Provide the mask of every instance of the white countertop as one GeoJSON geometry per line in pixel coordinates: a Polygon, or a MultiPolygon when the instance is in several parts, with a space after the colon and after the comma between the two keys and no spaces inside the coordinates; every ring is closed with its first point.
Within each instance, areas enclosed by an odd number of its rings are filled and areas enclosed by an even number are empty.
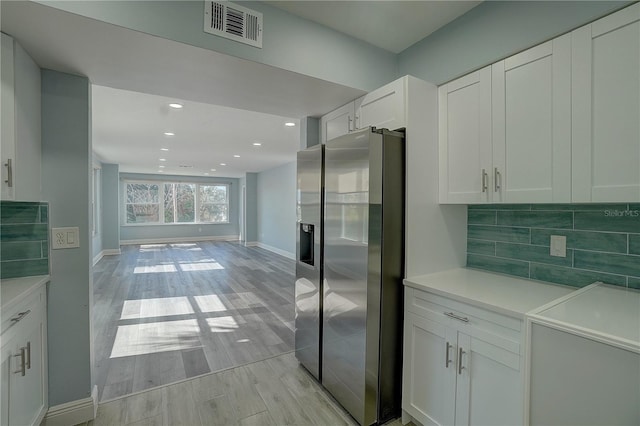
{"type": "Polygon", "coordinates": [[[0,281],[1,308],[4,312],[5,309],[13,304],[17,303],[32,292],[36,288],[47,283],[50,279],[49,275],[43,275],[41,276],[35,276],[18,278],[4,279],[0,281]]]}
{"type": "Polygon", "coordinates": [[[542,319],[579,334],[591,336],[615,345],[620,345],[640,351],[640,291],[623,287],[613,286],[600,283],[595,283],[577,292],[566,299],[552,304],[530,315],[534,318],[542,319]]]}
{"type": "Polygon", "coordinates": [[[408,278],[403,281],[405,285],[414,288],[458,300],[463,302],[522,319],[526,313],[532,310],[573,292],[575,288],[498,274],[466,268],[459,268],[441,272],[408,278]]]}

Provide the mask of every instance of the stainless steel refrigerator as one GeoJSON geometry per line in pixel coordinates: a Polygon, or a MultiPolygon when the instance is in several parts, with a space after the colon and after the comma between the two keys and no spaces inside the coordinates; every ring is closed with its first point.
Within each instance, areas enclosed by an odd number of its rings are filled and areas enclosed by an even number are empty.
{"type": "MultiPolygon", "coordinates": [[[[310,309],[298,310],[306,307],[305,286],[297,284],[307,276],[298,276],[296,282],[296,356],[312,372],[317,371],[322,384],[362,426],[380,423],[399,415],[401,396],[402,307],[402,281],[404,258],[404,139],[402,133],[369,128],[328,141],[324,149],[324,166],[318,174],[324,178],[320,201],[324,215],[321,231],[322,285],[313,289],[323,296],[315,305],[319,314],[318,327],[313,329],[319,336],[319,363],[314,371],[305,362],[304,350],[298,350],[298,338],[305,342],[306,333],[298,332],[298,318],[304,321],[310,309]]],[[[304,222],[297,227],[302,232],[304,222]]],[[[298,182],[305,182],[298,174],[298,182]]],[[[302,263],[299,255],[297,265],[302,263]]],[[[311,322],[302,321],[303,326],[311,322]]]]}

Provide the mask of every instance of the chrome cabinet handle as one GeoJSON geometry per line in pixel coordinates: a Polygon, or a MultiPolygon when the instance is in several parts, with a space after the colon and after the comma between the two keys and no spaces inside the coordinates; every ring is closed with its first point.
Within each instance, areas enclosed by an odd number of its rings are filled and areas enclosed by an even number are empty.
{"type": "Polygon", "coordinates": [[[10,319],[11,325],[12,326],[19,322],[20,321],[32,311],[30,310],[26,310],[28,311],[21,312],[19,313],[14,317],[10,319]]]}
{"type": "Polygon", "coordinates": [[[27,342],[26,351],[26,367],[27,369],[31,369],[31,346],[30,342],[31,341],[27,342]]]}
{"type": "Polygon", "coordinates": [[[494,169],[494,192],[498,192],[501,188],[501,174],[498,169],[497,167],[495,168],[494,169]]]}
{"type": "Polygon", "coordinates": [[[21,374],[21,376],[25,376],[26,372],[26,370],[25,365],[26,367],[25,359],[25,355],[26,347],[22,347],[21,349],[20,347],[20,354],[18,355],[14,355],[15,358],[20,357],[20,369],[19,369],[13,372],[16,374],[21,374]]]}
{"type": "Polygon", "coordinates": [[[483,193],[487,191],[488,187],[487,180],[488,180],[488,176],[486,170],[484,169],[482,169],[482,191],[483,193]]]}
{"type": "Polygon", "coordinates": [[[466,353],[460,346],[459,350],[458,359],[458,374],[460,375],[462,374],[462,370],[466,368],[462,366],[462,355],[466,353]]]}
{"type": "Polygon", "coordinates": [[[5,181],[10,188],[13,187],[13,182],[12,163],[12,159],[7,159],[7,163],[5,163],[6,168],[7,166],[7,171],[8,173],[7,178],[5,181]]]}
{"type": "Polygon", "coordinates": [[[353,120],[349,114],[348,117],[348,131],[350,132],[354,130],[352,127],[353,120]]]}
{"type": "Polygon", "coordinates": [[[360,118],[359,115],[356,114],[355,117],[354,126],[354,130],[355,130],[360,128],[359,123],[360,118]]]}
{"type": "Polygon", "coordinates": [[[445,367],[448,368],[449,364],[453,361],[451,360],[450,359],[450,349],[454,346],[447,342],[446,343],[446,360],[445,367]]]}
{"type": "Polygon", "coordinates": [[[469,322],[469,319],[466,317],[462,317],[453,313],[454,312],[444,312],[445,315],[451,318],[467,323],[469,322]]]}

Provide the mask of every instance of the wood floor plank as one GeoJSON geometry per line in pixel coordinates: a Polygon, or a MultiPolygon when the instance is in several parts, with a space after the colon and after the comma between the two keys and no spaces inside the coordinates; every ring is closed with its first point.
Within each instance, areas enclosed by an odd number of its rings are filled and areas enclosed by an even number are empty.
{"type": "Polygon", "coordinates": [[[94,373],[101,401],[187,377],[242,365],[293,350],[294,288],[294,261],[256,247],[247,247],[235,242],[199,242],[195,243],[156,244],[122,246],[121,255],[104,257],[93,269],[94,287],[93,329],[95,354],[94,373]],[[175,335],[168,340],[164,334],[169,332],[171,322],[192,320],[196,321],[198,330],[193,343],[175,335]],[[172,349],[183,352],[179,356],[153,356],[172,349]],[[146,324],[144,328],[128,327],[146,324]],[[156,345],[150,339],[157,339],[160,344],[156,345]],[[122,363],[130,357],[130,364],[122,363]]]}

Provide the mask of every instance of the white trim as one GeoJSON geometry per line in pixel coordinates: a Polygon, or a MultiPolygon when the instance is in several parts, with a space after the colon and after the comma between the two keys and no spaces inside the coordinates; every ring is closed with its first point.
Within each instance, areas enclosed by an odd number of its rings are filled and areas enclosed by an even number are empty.
{"type": "Polygon", "coordinates": [[[259,242],[250,242],[245,244],[247,246],[256,246],[263,249],[267,250],[282,256],[293,260],[296,258],[295,253],[290,252],[259,242]]]}
{"type": "Polygon", "coordinates": [[[159,243],[176,243],[187,242],[210,241],[239,241],[239,235],[229,235],[227,236],[207,236],[189,237],[159,238],[145,239],[123,240],[120,241],[120,245],[154,244],[159,243]]]}
{"type": "Polygon", "coordinates": [[[256,241],[253,241],[249,242],[245,242],[244,245],[248,247],[255,247],[259,245],[260,243],[256,241]]]}
{"type": "Polygon", "coordinates": [[[93,266],[95,266],[104,256],[115,255],[120,255],[122,251],[118,248],[119,249],[107,249],[103,250],[94,257],[93,262],[93,266]]]}
{"type": "Polygon", "coordinates": [[[61,426],[72,425],[87,422],[96,418],[98,403],[98,391],[97,386],[94,386],[90,397],[50,407],[44,418],[43,425],[48,426],[61,426]]]}

